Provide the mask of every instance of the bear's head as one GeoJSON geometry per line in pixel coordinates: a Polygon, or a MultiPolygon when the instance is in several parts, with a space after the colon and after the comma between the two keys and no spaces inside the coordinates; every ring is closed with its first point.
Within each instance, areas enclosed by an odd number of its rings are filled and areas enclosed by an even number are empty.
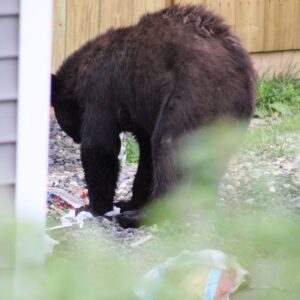
{"type": "Polygon", "coordinates": [[[52,74],[51,101],[51,105],[54,109],[55,115],[59,124],[63,131],[67,134],[77,143],[81,143],[81,117],[80,108],[78,102],[74,98],[71,91],[69,91],[62,81],[55,75],[52,74]]]}

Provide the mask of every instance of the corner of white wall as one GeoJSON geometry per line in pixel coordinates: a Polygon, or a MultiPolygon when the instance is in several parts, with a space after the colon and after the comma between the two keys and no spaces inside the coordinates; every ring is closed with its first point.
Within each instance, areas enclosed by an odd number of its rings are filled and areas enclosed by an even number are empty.
{"type": "Polygon", "coordinates": [[[15,207],[17,226],[16,259],[34,262],[43,261],[43,242],[46,208],[46,199],[48,156],[49,116],[50,82],[51,65],[52,21],[52,0],[20,0],[20,31],[19,35],[20,47],[19,49],[18,108],[16,186],[16,200],[15,207]],[[28,236],[28,240],[24,242],[23,224],[30,223],[35,227],[31,233],[25,232],[28,236]]]}

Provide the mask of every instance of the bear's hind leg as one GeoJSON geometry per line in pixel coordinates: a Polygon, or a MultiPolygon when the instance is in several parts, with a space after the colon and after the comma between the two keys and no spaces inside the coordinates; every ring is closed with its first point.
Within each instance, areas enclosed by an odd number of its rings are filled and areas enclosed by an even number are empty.
{"type": "MultiPolygon", "coordinates": [[[[162,109],[157,121],[151,140],[152,169],[153,173],[152,193],[148,199],[156,199],[164,195],[179,182],[181,175],[180,171],[176,165],[177,140],[179,136],[192,127],[195,121],[189,119],[192,115],[183,113],[183,111],[188,109],[186,105],[183,109],[179,101],[177,108],[175,103],[170,104],[166,103],[162,109]]],[[[126,211],[116,216],[115,218],[120,225],[125,228],[130,227],[136,227],[143,224],[145,221],[152,222],[152,210],[137,209],[130,211],[126,211]]]]}
{"type": "Polygon", "coordinates": [[[196,109],[178,97],[169,99],[162,108],[155,127],[152,138],[152,150],[153,172],[153,189],[152,198],[156,199],[164,195],[177,185],[182,177],[182,173],[176,161],[178,149],[178,138],[182,135],[196,127],[197,123],[200,123],[196,116],[196,109]]]}

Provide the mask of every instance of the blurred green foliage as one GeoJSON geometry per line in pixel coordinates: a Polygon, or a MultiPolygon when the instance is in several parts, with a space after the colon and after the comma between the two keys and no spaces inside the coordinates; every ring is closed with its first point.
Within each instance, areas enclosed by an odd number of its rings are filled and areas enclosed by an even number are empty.
{"type": "Polygon", "coordinates": [[[268,71],[262,76],[258,79],[258,83],[257,87],[258,91],[256,115],[261,118],[267,117],[276,114],[282,116],[287,116],[300,111],[300,79],[299,72],[295,68],[291,66],[286,73],[275,74],[275,72],[271,78],[268,71]]]}
{"type": "MultiPolygon", "coordinates": [[[[182,149],[179,159],[179,166],[188,172],[181,185],[149,210],[153,222],[160,223],[157,236],[158,242],[155,248],[132,249],[130,253],[126,252],[126,257],[122,256],[123,247],[118,248],[118,241],[111,240],[99,231],[99,236],[93,236],[94,232],[86,231],[76,239],[68,240],[58,246],[53,256],[49,258],[43,267],[27,264],[23,266],[21,276],[23,284],[17,287],[23,296],[22,300],[33,300],[38,299],[53,300],[136,299],[133,291],[139,279],[144,273],[169,256],[178,254],[183,250],[201,250],[209,248],[220,250],[236,257],[243,267],[249,270],[251,281],[236,293],[232,299],[249,300],[299,299],[300,291],[300,217],[295,213],[275,206],[270,210],[266,210],[262,207],[241,206],[238,211],[230,205],[218,205],[218,185],[230,158],[242,143],[245,126],[229,124],[220,124],[211,128],[205,128],[198,132],[184,138],[179,145],[182,149]]],[[[1,225],[0,232],[4,233],[1,243],[0,252],[7,264],[0,264],[0,300],[12,300],[13,280],[13,251],[4,251],[3,245],[11,245],[13,235],[10,226],[1,225]]],[[[174,291],[171,299],[183,299],[175,279],[170,284],[170,291],[174,291]]],[[[277,126],[282,130],[290,131],[296,123],[277,126]]],[[[64,239],[58,234],[54,237],[59,240],[64,239]]],[[[252,188],[257,189],[255,182],[252,188]]]]}

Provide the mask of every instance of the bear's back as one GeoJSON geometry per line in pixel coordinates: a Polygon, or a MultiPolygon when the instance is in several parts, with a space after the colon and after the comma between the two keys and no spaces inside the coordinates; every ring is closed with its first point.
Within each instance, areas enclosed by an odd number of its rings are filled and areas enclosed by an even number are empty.
{"type": "Polygon", "coordinates": [[[119,110],[120,105],[125,109],[129,119],[135,123],[144,123],[146,127],[153,127],[163,101],[175,91],[186,101],[199,101],[203,114],[217,114],[223,112],[241,113],[234,110],[245,105],[241,114],[245,117],[249,117],[254,109],[255,99],[255,74],[248,54],[241,45],[240,41],[225,23],[223,18],[199,6],[174,6],[155,13],[146,14],[136,25],[117,29],[112,29],[88,42],[67,59],[59,71],[58,76],[66,78],[69,89],[74,91],[76,98],[83,98],[91,88],[92,82],[96,82],[98,91],[105,90],[112,108],[119,110]],[[239,102],[238,98],[249,99],[247,103],[239,102]]]}

